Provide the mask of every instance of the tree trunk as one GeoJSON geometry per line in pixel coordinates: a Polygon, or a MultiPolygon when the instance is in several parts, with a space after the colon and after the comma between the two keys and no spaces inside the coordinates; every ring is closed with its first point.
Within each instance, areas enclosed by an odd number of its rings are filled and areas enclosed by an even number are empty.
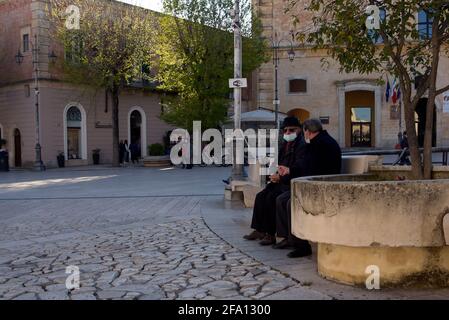
{"type": "Polygon", "coordinates": [[[433,130],[434,118],[434,108],[436,96],[437,86],[437,79],[440,57],[439,59],[440,48],[440,44],[438,38],[438,19],[435,19],[433,23],[433,37],[431,42],[432,44],[432,66],[430,76],[430,82],[428,92],[428,100],[426,108],[426,118],[424,142],[424,179],[432,179],[433,162],[432,155],[433,130]]]}
{"type": "Polygon", "coordinates": [[[405,121],[407,133],[412,165],[412,178],[416,180],[423,180],[423,175],[421,155],[419,149],[418,139],[416,131],[415,120],[415,106],[409,101],[404,101],[405,121]]]}
{"type": "Polygon", "coordinates": [[[113,150],[112,155],[112,165],[116,167],[120,167],[119,156],[119,87],[116,85],[114,85],[111,91],[112,97],[112,128],[113,134],[112,141],[113,145],[112,150],[113,150]]]}
{"type": "MultiPolygon", "coordinates": [[[[429,92],[429,94],[426,112],[426,124],[424,140],[423,165],[424,176],[423,178],[428,180],[432,179],[433,160],[432,157],[433,128],[434,118],[434,112],[435,90],[433,94],[429,92]]],[[[431,89],[428,91],[432,91],[431,89]]]]}

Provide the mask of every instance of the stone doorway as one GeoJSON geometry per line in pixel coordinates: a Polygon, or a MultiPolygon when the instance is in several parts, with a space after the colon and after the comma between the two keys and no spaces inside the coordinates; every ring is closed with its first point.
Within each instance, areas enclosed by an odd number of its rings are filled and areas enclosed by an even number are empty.
{"type": "Polygon", "coordinates": [[[375,94],[371,91],[358,90],[358,91],[345,92],[346,110],[346,139],[345,143],[347,147],[356,148],[370,148],[375,146],[375,130],[376,126],[375,121],[375,94]]]}

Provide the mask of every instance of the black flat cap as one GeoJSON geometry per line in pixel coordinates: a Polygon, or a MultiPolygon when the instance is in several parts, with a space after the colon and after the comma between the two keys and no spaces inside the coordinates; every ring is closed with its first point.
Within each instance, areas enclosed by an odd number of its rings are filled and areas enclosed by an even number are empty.
{"type": "Polygon", "coordinates": [[[295,117],[289,116],[284,119],[282,126],[282,128],[289,127],[301,127],[300,121],[295,117]]]}

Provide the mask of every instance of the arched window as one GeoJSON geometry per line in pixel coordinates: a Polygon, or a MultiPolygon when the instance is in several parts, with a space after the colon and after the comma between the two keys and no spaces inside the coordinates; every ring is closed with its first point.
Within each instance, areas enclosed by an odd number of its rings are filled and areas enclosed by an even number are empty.
{"type": "Polygon", "coordinates": [[[72,122],[75,126],[78,125],[80,126],[81,124],[82,116],[80,110],[76,107],[74,106],[70,108],[67,113],[67,120],[68,122],[72,122]]]}

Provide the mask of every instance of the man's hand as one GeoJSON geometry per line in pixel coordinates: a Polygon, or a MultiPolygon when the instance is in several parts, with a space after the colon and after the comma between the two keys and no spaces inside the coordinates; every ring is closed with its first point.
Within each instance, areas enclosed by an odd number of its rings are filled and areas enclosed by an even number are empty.
{"type": "Polygon", "coordinates": [[[279,174],[274,174],[270,176],[270,181],[273,183],[278,183],[280,182],[280,178],[279,174]]]}
{"type": "Polygon", "coordinates": [[[283,166],[279,166],[278,171],[280,176],[286,176],[290,174],[290,169],[287,167],[283,166]]]}

